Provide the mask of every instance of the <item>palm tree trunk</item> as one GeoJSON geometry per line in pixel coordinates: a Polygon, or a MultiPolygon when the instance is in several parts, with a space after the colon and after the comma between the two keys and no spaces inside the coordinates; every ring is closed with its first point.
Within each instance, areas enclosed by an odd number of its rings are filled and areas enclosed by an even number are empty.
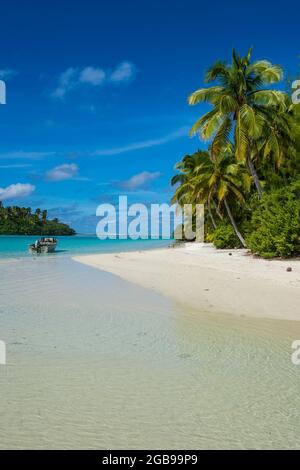
{"type": "Polygon", "coordinates": [[[225,196],[224,201],[225,207],[231,223],[235,232],[243,247],[245,248],[247,247],[246,244],[245,240],[239,230],[233,216],[231,211],[227,200],[225,196]]]}
{"type": "Polygon", "coordinates": [[[217,228],[217,225],[214,218],[213,214],[211,210],[211,201],[209,196],[207,203],[208,211],[214,230],[215,229],[217,228]]]}
{"type": "Polygon", "coordinates": [[[216,213],[220,219],[221,220],[223,220],[223,216],[218,207],[218,206],[213,198],[212,199],[213,205],[216,212],[216,213]]]}
{"type": "Polygon", "coordinates": [[[262,196],[263,192],[257,173],[250,156],[248,156],[247,159],[247,163],[249,170],[254,182],[258,193],[260,197],[262,196]]]}

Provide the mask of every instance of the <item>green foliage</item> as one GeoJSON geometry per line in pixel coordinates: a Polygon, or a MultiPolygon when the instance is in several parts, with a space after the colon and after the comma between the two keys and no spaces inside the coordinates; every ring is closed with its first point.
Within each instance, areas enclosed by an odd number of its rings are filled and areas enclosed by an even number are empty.
{"type": "Polygon", "coordinates": [[[50,235],[54,236],[59,235],[75,235],[76,232],[66,224],[62,223],[57,219],[49,220],[47,218],[47,210],[42,211],[38,208],[33,214],[30,208],[19,207],[15,206],[11,207],[4,207],[0,201],[0,235],[50,235]]]}
{"type": "Polygon", "coordinates": [[[287,114],[290,102],[285,92],[264,87],[280,82],[283,76],[283,71],[278,65],[274,65],[266,60],[251,62],[251,48],[245,57],[240,56],[237,52],[233,51],[231,64],[219,61],[212,65],[206,74],[206,83],[214,82],[212,86],[196,90],[188,99],[190,105],[206,102],[212,105],[212,109],[205,114],[195,123],[190,131],[192,135],[198,133],[203,140],[211,140],[211,150],[213,155],[217,155],[222,149],[230,143],[230,135],[234,134],[234,141],[235,153],[237,161],[242,162],[249,159],[253,150],[251,143],[255,140],[259,144],[255,152],[256,156],[262,149],[265,158],[272,154],[277,161],[283,158],[281,150],[283,141],[289,138],[289,127],[286,123],[286,118],[282,119],[282,114],[287,114]],[[263,142],[257,141],[263,137],[263,142]]]}
{"type": "Polygon", "coordinates": [[[274,85],[282,80],[283,71],[278,65],[274,65],[266,60],[251,62],[251,49],[244,58],[233,50],[231,64],[218,60],[207,72],[205,80],[210,86],[196,90],[189,98],[189,104],[208,103],[211,107],[192,127],[191,134],[198,134],[202,140],[211,141],[208,151],[199,151],[190,156],[186,156],[176,167],[179,173],[173,177],[172,183],[176,188],[172,201],[181,205],[185,203],[205,203],[206,214],[205,241],[213,241],[218,248],[232,248],[239,246],[239,242],[255,253],[268,258],[279,256],[286,257],[300,253],[299,243],[300,222],[299,218],[300,182],[300,105],[293,105],[289,94],[275,89],[274,85]]]}
{"type": "Polygon", "coordinates": [[[216,230],[212,234],[211,238],[216,248],[220,249],[233,248],[231,249],[240,247],[240,243],[234,231],[234,230],[230,224],[226,222],[221,222],[218,226],[216,230]]]}
{"type": "Polygon", "coordinates": [[[251,223],[252,232],[247,239],[247,243],[252,252],[256,253],[265,258],[280,257],[289,257],[295,255],[300,252],[300,185],[298,181],[291,185],[264,195],[258,206],[253,213],[251,223]]]}

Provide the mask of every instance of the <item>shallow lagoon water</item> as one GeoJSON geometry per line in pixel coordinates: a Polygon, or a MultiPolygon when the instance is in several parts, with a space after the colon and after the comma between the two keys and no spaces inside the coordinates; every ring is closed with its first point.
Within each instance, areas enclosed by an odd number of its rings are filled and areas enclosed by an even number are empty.
{"type": "Polygon", "coordinates": [[[151,449],[298,448],[300,444],[300,367],[291,363],[291,341],[300,338],[300,325],[296,322],[261,320],[192,311],[175,305],[158,295],[121,280],[111,275],[79,264],[66,257],[45,257],[22,259],[5,259],[0,262],[0,338],[7,344],[7,365],[0,368],[0,449],[52,449],[56,448],[127,449],[147,448],[151,449]]]}
{"type": "MultiPolygon", "coordinates": [[[[89,254],[109,252],[125,251],[156,248],[168,246],[173,241],[166,239],[158,239],[154,240],[148,239],[142,240],[120,239],[109,239],[101,240],[95,235],[77,235],[75,236],[58,236],[58,245],[55,253],[55,257],[60,256],[68,256],[82,254],[89,254]]],[[[6,258],[17,258],[32,257],[28,250],[28,246],[36,241],[39,237],[38,235],[32,236],[6,236],[0,235],[0,260],[6,258]]]]}

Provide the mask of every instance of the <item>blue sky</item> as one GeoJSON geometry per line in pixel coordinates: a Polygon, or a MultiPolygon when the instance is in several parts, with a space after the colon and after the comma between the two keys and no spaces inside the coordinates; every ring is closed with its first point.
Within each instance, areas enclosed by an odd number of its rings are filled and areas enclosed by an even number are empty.
{"type": "Polygon", "coordinates": [[[91,232],[95,230],[95,209],[100,202],[116,202],[119,194],[128,194],[131,202],[168,202],[171,194],[169,182],[175,164],[184,155],[206,145],[195,138],[188,138],[188,129],[205,108],[187,106],[187,97],[193,90],[203,85],[204,71],[217,59],[229,59],[233,46],[243,54],[250,46],[254,46],[253,59],[266,58],[283,66],[288,74],[297,75],[299,53],[297,35],[299,6],[293,1],[286,3],[253,1],[249,3],[230,1],[203,2],[199,0],[172,1],[168,0],[54,1],[11,1],[1,4],[1,43],[0,74],[7,87],[7,104],[0,106],[0,196],[6,204],[15,204],[49,209],[51,217],[57,216],[73,225],[80,232],[91,232]]]}

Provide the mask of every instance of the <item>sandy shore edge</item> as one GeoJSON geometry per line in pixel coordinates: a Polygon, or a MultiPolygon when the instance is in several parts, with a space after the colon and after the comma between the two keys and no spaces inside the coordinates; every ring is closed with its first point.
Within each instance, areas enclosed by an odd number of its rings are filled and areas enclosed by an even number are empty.
{"type": "Polygon", "coordinates": [[[125,280],[160,293],[181,304],[200,311],[229,313],[237,315],[290,320],[300,320],[300,260],[266,260],[253,258],[244,250],[217,250],[209,244],[188,243],[175,248],[169,248],[131,252],[77,256],[72,259],[83,264],[106,271],[120,277],[125,280]],[[291,272],[286,271],[288,267],[292,268],[291,272]]]}

